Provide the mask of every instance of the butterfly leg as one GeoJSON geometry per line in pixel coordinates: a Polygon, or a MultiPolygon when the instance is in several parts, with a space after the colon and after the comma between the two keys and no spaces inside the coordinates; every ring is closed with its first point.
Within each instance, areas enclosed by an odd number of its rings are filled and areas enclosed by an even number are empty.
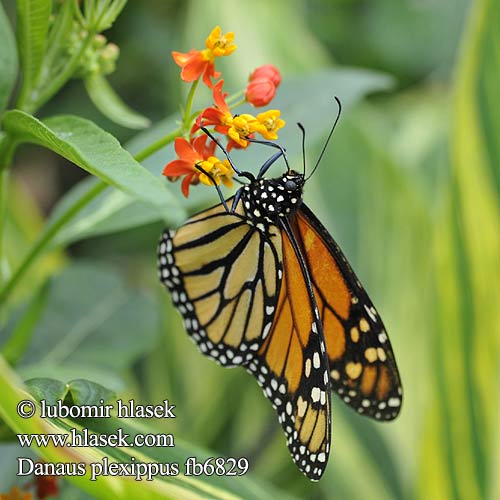
{"type": "MultiPolygon", "coordinates": [[[[246,140],[253,143],[264,145],[275,148],[275,149],[279,149],[281,153],[278,157],[273,160],[274,161],[280,156],[282,155],[284,159],[288,171],[291,170],[289,164],[285,149],[281,146],[277,144],[270,141],[263,141],[255,139],[249,138],[245,138],[245,141],[246,140]]],[[[274,158],[274,156],[264,164],[265,165],[274,158]]],[[[260,178],[261,174],[259,171],[259,176],[260,178]]],[[[261,172],[264,167],[264,165],[261,169],[261,172]]],[[[262,174],[265,173],[266,169],[262,174]]],[[[270,164],[269,166],[266,168],[269,168],[270,164]]]]}
{"type": "Polygon", "coordinates": [[[237,206],[241,198],[243,191],[241,187],[235,194],[231,208],[231,209],[230,213],[233,214],[235,213],[237,206]]]}
{"type": "Polygon", "coordinates": [[[258,173],[257,178],[258,179],[262,178],[264,175],[275,162],[278,159],[282,156],[283,156],[283,154],[280,150],[280,152],[276,153],[263,164],[258,173]]]}

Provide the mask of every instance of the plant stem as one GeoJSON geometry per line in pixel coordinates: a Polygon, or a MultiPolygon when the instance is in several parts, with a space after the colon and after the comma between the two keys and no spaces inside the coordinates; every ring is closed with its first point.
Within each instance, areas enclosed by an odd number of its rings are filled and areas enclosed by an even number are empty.
{"type": "MultiPolygon", "coordinates": [[[[245,90],[244,89],[237,92],[230,96],[226,99],[226,103],[231,107],[232,107],[231,103],[234,101],[235,101],[243,95],[245,94],[245,90]]],[[[246,102],[246,99],[244,99],[243,102],[246,102]]]]}
{"type": "Polygon", "coordinates": [[[54,224],[49,227],[40,237],[36,243],[32,247],[22,263],[0,292],[0,304],[3,303],[17,283],[40,253],[64,225],[68,222],[84,207],[93,199],[105,189],[108,185],[101,181],[86,193],[63,213],[54,224]]]}
{"type": "Polygon", "coordinates": [[[9,178],[9,169],[6,168],[0,171],[0,287],[4,281],[4,274],[6,270],[3,264],[7,265],[7,262],[4,256],[4,238],[3,240],[6,217],[7,201],[7,194],[9,178]]]}
{"type": "MultiPolygon", "coordinates": [[[[25,273],[46,247],[57,234],[61,228],[65,226],[74,216],[97,196],[109,186],[104,181],[100,181],[91,190],[87,192],[65,211],[40,237],[37,242],[33,245],[21,264],[2,288],[0,288],[0,305],[4,302],[25,273]]],[[[149,146],[134,156],[137,161],[142,161],[161,148],[169,144],[177,137],[181,135],[182,128],[179,128],[163,138],[149,146]]]]}
{"type": "Polygon", "coordinates": [[[9,135],[5,134],[0,139],[0,171],[8,169],[12,162],[12,159],[18,142],[9,135]]]}
{"type": "Polygon", "coordinates": [[[39,93],[36,99],[28,101],[27,103],[21,102],[17,103],[16,107],[24,111],[32,113],[37,110],[59,91],[64,84],[72,77],[78,67],[82,56],[89,46],[95,34],[93,31],[89,31],[80,48],[71,58],[60,73],[39,93]]]}
{"type": "Polygon", "coordinates": [[[186,100],[186,105],[184,110],[183,125],[183,132],[187,132],[189,130],[191,122],[191,111],[194,97],[197,87],[199,83],[199,78],[193,82],[186,100]]]}
{"type": "Polygon", "coordinates": [[[157,141],[148,146],[134,157],[138,162],[142,162],[142,161],[156,152],[160,149],[171,143],[174,139],[182,135],[183,131],[183,127],[179,127],[179,128],[168,134],[157,141]]]}
{"type": "Polygon", "coordinates": [[[242,99],[234,104],[230,105],[230,108],[233,109],[246,103],[247,102],[245,98],[242,99]]]}

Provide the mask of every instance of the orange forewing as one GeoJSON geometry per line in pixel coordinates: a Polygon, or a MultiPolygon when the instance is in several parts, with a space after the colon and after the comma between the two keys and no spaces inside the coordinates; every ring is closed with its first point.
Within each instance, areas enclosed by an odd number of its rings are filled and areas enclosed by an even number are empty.
{"type": "Polygon", "coordinates": [[[320,312],[330,366],[332,387],[344,401],[360,413],[381,420],[389,420],[395,418],[399,412],[402,398],[400,380],[392,349],[383,324],[371,301],[336,243],[312,212],[304,204],[291,220],[295,236],[303,253],[312,280],[315,298],[320,312]]]}

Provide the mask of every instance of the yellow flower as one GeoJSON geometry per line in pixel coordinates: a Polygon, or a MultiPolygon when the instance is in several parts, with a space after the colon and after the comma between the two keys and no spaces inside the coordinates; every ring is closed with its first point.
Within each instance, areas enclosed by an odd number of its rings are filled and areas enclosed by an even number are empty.
{"type": "Polygon", "coordinates": [[[216,156],[211,156],[203,161],[198,163],[198,164],[209,176],[204,173],[200,173],[199,181],[207,185],[212,186],[214,181],[219,186],[221,181],[228,187],[232,187],[233,184],[232,179],[234,172],[228,160],[220,161],[216,156]]]}
{"type": "Polygon", "coordinates": [[[256,118],[257,124],[256,129],[265,139],[270,140],[274,140],[278,139],[277,131],[285,125],[285,121],[279,118],[280,116],[280,110],[270,110],[259,114],[256,118]]]}
{"type": "Polygon", "coordinates": [[[229,32],[223,35],[220,27],[216,26],[209,35],[206,40],[206,49],[202,51],[203,55],[206,60],[213,61],[217,57],[229,55],[236,50],[237,46],[233,43],[235,36],[233,32],[229,32]]]}
{"type": "Polygon", "coordinates": [[[223,36],[220,26],[216,26],[212,31],[206,40],[206,49],[202,50],[191,49],[188,53],[184,53],[173,51],[172,56],[176,64],[182,68],[181,75],[182,80],[188,82],[193,82],[203,75],[203,81],[209,88],[213,88],[212,78],[220,78],[220,73],[215,71],[214,59],[218,57],[229,55],[238,47],[231,42],[234,40],[234,33],[230,32],[223,36]]]}
{"type": "Polygon", "coordinates": [[[245,139],[247,137],[257,130],[258,123],[253,115],[247,114],[242,114],[234,117],[227,133],[230,138],[242,147],[246,147],[248,143],[245,139]]]}

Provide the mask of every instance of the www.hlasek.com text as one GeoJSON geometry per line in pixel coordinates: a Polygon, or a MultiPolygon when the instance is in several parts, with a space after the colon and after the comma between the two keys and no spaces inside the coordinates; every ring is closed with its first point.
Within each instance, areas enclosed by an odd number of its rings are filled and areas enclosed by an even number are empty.
{"type": "Polygon", "coordinates": [[[21,447],[30,447],[34,445],[45,448],[51,445],[58,447],[84,448],[89,447],[99,448],[100,447],[175,447],[174,434],[156,433],[145,434],[139,433],[132,435],[124,432],[122,428],[116,429],[116,433],[100,434],[90,431],[86,428],[79,430],[72,428],[67,433],[45,434],[17,434],[18,441],[21,447]]]}

